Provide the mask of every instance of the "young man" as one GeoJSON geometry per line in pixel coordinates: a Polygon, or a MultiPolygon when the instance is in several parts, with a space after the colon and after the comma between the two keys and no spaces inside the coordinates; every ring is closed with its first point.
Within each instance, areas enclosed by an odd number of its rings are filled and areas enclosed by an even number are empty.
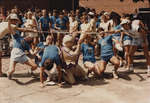
{"type": "Polygon", "coordinates": [[[33,61],[32,63],[32,60],[27,57],[25,53],[25,50],[29,51],[30,53],[34,55],[36,52],[37,51],[33,52],[31,49],[28,43],[20,36],[20,32],[18,31],[27,32],[36,32],[36,31],[24,29],[25,28],[17,28],[16,26],[15,31],[13,30],[12,29],[10,24],[12,24],[16,25],[18,22],[18,18],[16,14],[12,14],[14,15],[10,15],[8,22],[8,27],[11,32],[13,41],[13,48],[11,52],[10,63],[10,67],[8,73],[7,72],[8,79],[11,79],[13,72],[15,72],[15,67],[17,63],[21,63],[26,64],[32,67],[31,69],[34,70],[38,67],[37,66],[33,61]]]}
{"type": "Polygon", "coordinates": [[[148,70],[147,71],[149,77],[150,75],[150,58],[148,50],[148,47],[147,34],[142,22],[140,20],[136,20],[132,21],[132,23],[127,21],[130,21],[126,19],[125,19],[121,21],[125,23],[122,23],[122,25],[124,34],[126,34],[132,37],[132,41],[129,53],[129,57],[128,60],[129,58],[128,69],[126,70],[133,72],[134,68],[133,70],[133,57],[136,51],[138,46],[141,45],[142,45],[142,46],[144,50],[144,54],[146,58],[147,62],[147,66],[148,70]]]}
{"type": "Polygon", "coordinates": [[[40,75],[41,87],[42,87],[46,86],[44,84],[44,79],[45,79],[43,74],[44,74],[45,69],[49,71],[50,70],[53,68],[54,62],[56,64],[56,68],[58,71],[58,81],[60,84],[62,76],[61,67],[62,62],[60,58],[60,52],[57,46],[53,45],[50,45],[46,47],[44,51],[42,59],[39,65],[40,67],[40,75]]]}
{"type": "MultiPolygon", "coordinates": [[[[56,20],[58,19],[58,15],[56,10],[53,10],[53,14],[50,19],[51,20],[52,30],[56,30],[55,29],[56,20]]],[[[56,44],[57,38],[57,33],[53,33],[54,40],[54,44],[56,44]]]]}
{"type": "MultiPolygon", "coordinates": [[[[10,34],[15,31],[17,27],[16,24],[17,23],[19,22],[19,20],[16,14],[10,14],[7,19],[9,18],[10,21],[15,21],[16,23],[14,24],[13,24],[10,22],[4,22],[0,23],[0,29],[1,27],[0,32],[0,39],[2,39],[6,34],[10,34]]],[[[2,44],[0,44],[0,77],[3,76],[5,76],[2,71],[2,62],[1,58],[2,54],[2,46],[1,48],[2,44]]]]}
{"type": "Polygon", "coordinates": [[[104,71],[106,68],[106,64],[107,66],[108,62],[112,62],[110,63],[114,64],[113,75],[114,78],[117,79],[119,78],[118,75],[117,71],[119,67],[120,63],[121,62],[117,59],[118,58],[114,56],[113,45],[113,40],[116,44],[117,42],[115,39],[114,40],[112,35],[109,35],[105,33],[103,33],[102,35],[101,33],[101,38],[99,39],[98,44],[100,45],[101,51],[100,50],[101,54],[101,64],[100,62],[101,67],[101,71],[104,71]]]}
{"type": "MultiPolygon", "coordinates": [[[[49,32],[50,32],[51,22],[50,24],[50,19],[48,15],[46,10],[44,10],[46,9],[42,10],[42,16],[39,20],[40,30],[42,31],[49,32]]],[[[44,33],[44,35],[41,35],[41,41],[45,41],[46,37],[47,37],[48,33],[44,33]]],[[[42,33],[43,32],[41,32],[41,33],[42,33]]]]}
{"type": "MultiPolygon", "coordinates": [[[[63,32],[67,31],[68,31],[67,21],[65,20],[64,15],[65,14],[61,13],[59,14],[59,18],[56,20],[55,29],[61,32],[62,32],[65,31],[63,32]]],[[[62,46],[62,41],[65,34],[63,33],[62,34],[58,32],[57,37],[58,45],[59,47],[62,46]]]]}

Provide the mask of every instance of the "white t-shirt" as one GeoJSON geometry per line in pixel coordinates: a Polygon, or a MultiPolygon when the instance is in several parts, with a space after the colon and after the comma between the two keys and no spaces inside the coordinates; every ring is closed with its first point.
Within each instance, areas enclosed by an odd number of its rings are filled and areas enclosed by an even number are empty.
{"type": "Polygon", "coordinates": [[[93,32],[97,31],[96,30],[96,23],[95,19],[91,19],[89,23],[90,23],[92,31],[93,32]]]}
{"type": "Polygon", "coordinates": [[[90,23],[83,23],[83,25],[82,23],[80,28],[82,32],[90,32],[91,31],[91,27],[90,23]]]}
{"type": "Polygon", "coordinates": [[[141,36],[141,35],[138,30],[139,30],[140,24],[140,20],[134,20],[133,22],[132,20],[131,29],[130,30],[126,30],[122,29],[123,30],[128,33],[129,33],[129,35],[133,38],[140,38],[141,36]]]}
{"type": "Polygon", "coordinates": [[[103,30],[106,32],[110,30],[112,30],[113,21],[111,20],[107,21],[105,24],[105,22],[101,22],[99,26],[99,28],[105,29],[103,30]]]}
{"type": "Polygon", "coordinates": [[[70,30],[68,31],[73,32],[75,28],[76,30],[78,26],[78,22],[76,21],[72,22],[71,21],[69,25],[70,29],[70,30]]]}
{"type": "MultiPolygon", "coordinates": [[[[5,35],[10,33],[9,29],[8,28],[8,22],[3,22],[1,23],[0,24],[0,39],[2,39],[5,35]]],[[[15,32],[16,25],[11,24],[12,31],[13,29],[15,32]]]]}

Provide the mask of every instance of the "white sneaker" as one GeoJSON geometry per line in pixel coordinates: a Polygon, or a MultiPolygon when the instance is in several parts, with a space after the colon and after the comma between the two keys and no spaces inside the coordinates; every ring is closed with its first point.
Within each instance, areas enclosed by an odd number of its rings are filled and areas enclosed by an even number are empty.
{"type": "Polygon", "coordinates": [[[126,71],[131,73],[134,72],[134,68],[132,67],[128,68],[126,68],[126,71]]]}
{"type": "Polygon", "coordinates": [[[150,69],[148,69],[147,72],[147,77],[150,77],[150,69]]]}
{"type": "Polygon", "coordinates": [[[56,83],[52,81],[44,83],[48,86],[52,86],[57,84],[56,83]]]}
{"type": "Polygon", "coordinates": [[[119,77],[118,76],[118,72],[116,70],[113,70],[112,74],[113,72],[113,77],[114,79],[118,79],[119,77]]]}
{"type": "Polygon", "coordinates": [[[9,72],[7,72],[7,77],[10,81],[12,78],[12,74],[11,76],[9,72]]]}

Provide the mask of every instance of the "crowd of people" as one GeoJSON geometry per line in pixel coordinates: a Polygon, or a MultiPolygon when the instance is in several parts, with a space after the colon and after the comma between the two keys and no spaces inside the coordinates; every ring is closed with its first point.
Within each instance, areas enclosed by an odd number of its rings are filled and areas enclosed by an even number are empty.
{"type": "MultiPolygon", "coordinates": [[[[34,75],[34,70],[39,69],[40,71],[40,78],[41,86],[44,87],[46,82],[54,83],[55,82],[61,83],[63,81],[70,84],[75,84],[79,80],[88,80],[89,75],[93,75],[97,77],[103,77],[108,63],[111,63],[114,67],[112,71],[112,74],[115,79],[119,79],[119,75],[118,68],[124,66],[127,72],[134,72],[134,65],[133,58],[138,46],[142,46],[143,50],[147,63],[147,76],[150,76],[150,60],[148,48],[148,39],[147,41],[148,30],[146,24],[145,25],[137,14],[134,15],[124,14],[121,16],[115,12],[109,12],[103,11],[98,14],[94,9],[78,9],[74,11],[60,10],[53,10],[52,12],[48,12],[46,9],[40,10],[29,10],[25,12],[20,12],[18,8],[14,8],[9,12],[6,17],[1,18],[0,29],[0,36],[1,40],[7,33],[11,36],[12,40],[12,47],[10,59],[10,65],[9,69],[7,73],[7,77],[11,80],[15,71],[16,64],[19,63],[25,64],[31,66],[31,75],[35,76],[34,75]],[[82,63],[84,67],[80,66],[78,61],[83,61],[82,63]],[[29,58],[28,54],[33,55],[34,58],[29,58]]],[[[0,58],[0,76],[3,76],[2,69],[2,64],[0,58]]],[[[2,49],[0,53],[2,53],[2,49]]]]}

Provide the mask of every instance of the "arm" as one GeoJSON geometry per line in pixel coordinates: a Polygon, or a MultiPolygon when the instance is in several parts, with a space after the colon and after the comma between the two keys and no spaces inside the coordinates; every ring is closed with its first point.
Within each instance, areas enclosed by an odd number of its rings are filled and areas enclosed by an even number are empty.
{"type": "Polygon", "coordinates": [[[16,28],[16,30],[23,32],[37,32],[37,30],[28,29],[24,28],[16,28]]]}
{"type": "Polygon", "coordinates": [[[124,34],[122,31],[121,34],[120,40],[121,44],[123,44],[123,40],[124,34]]]}

